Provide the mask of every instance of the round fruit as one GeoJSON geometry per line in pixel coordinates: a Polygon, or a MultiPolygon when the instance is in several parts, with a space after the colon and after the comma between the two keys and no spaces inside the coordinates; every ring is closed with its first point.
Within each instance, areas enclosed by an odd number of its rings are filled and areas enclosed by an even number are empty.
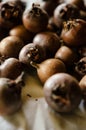
{"type": "Polygon", "coordinates": [[[52,76],[45,82],[44,87],[44,95],[47,102],[50,107],[51,108],[55,111],[57,112],[64,113],[68,113],[75,110],[77,108],[81,101],[82,97],[81,90],[78,82],[75,78],[70,75],[66,73],[57,73],[59,74],[55,74],[52,76]]]}

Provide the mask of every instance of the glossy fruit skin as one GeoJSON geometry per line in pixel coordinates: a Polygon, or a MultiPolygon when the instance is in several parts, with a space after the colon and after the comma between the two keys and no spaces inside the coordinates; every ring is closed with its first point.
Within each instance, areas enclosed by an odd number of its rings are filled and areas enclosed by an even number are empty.
{"type": "Polygon", "coordinates": [[[59,36],[55,33],[54,32],[44,31],[46,32],[41,32],[35,35],[34,39],[33,37],[33,43],[36,45],[38,45],[42,48],[44,48],[46,55],[47,59],[48,58],[54,57],[55,54],[58,49],[59,49],[60,45],[60,40],[59,36]]]}
{"type": "Polygon", "coordinates": [[[67,67],[68,67],[72,66],[76,61],[77,63],[78,57],[78,56],[76,52],[75,53],[74,49],[64,45],[60,47],[57,51],[55,55],[55,58],[57,58],[63,61],[67,67]]]}
{"type": "Polygon", "coordinates": [[[5,115],[3,116],[10,115],[11,115],[18,111],[21,107],[22,103],[21,96],[21,88],[17,88],[16,86],[17,86],[16,82],[8,78],[0,78],[0,115],[5,115]]]}
{"type": "Polygon", "coordinates": [[[10,78],[11,79],[15,79],[20,75],[23,70],[23,67],[21,62],[19,62],[19,60],[15,58],[9,58],[3,61],[2,62],[0,66],[0,77],[10,78]]]}
{"type": "Polygon", "coordinates": [[[49,16],[52,16],[53,14],[53,12],[56,6],[60,4],[62,0],[53,0],[55,1],[51,0],[29,0],[27,4],[27,8],[31,8],[32,4],[35,3],[39,5],[40,5],[41,8],[47,12],[49,16]]]}
{"type": "Polygon", "coordinates": [[[21,49],[24,45],[23,41],[21,41],[23,40],[16,36],[8,36],[4,38],[3,38],[0,43],[0,52],[2,56],[5,56],[9,58],[10,57],[18,58],[19,53],[21,49]]]}
{"type": "Polygon", "coordinates": [[[22,21],[23,21],[23,25],[24,25],[26,29],[32,32],[36,33],[46,30],[48,23],[49,16],[48,15],[46,11],[40,8],[40,7],[33,4],[31,9],[26,9],[23,14],[22,21]]]}
{"type": "Polygon", "coordinates": [[[0,26],[4,28],[10,29],[15,26],[22,23],[22,15],[25,8],[25,6],[23,2],[19,1],[6,1],[4,2],[5,1],[1,2],[0,7],[0,26]]]}
{"type": "Polygon", "coordinates": [[[47,59],[42,62],[39,64],[38,63],[37,73],[40,80],[43,84],[44,84],[49,77],[56,73],[66,72],[66,68],[64,63],[60,60],[59,59],[49,58],[51,59],[47,59]]]}
{"type": "Polygon", "coordinates": [[[57,112],[64,113],[69,113],[73,111],[77,108],[81,101],[82,97],[81,90],[77,80],[73,77],[70,75],[66,73],[58,73],[60,74],[56,74],[52,76],[45,82],[44,87],[44,95],[46,100],[48,104],[51,109],[57,112]]]}
{"type": "Polygon", "coordinates": [[[44,50],[39,46],[32,43],[28,43],[30,44],[25,45],[21,50],[19,54],[19,61],[23,63],[24,64],[29,67],[30,66],[30,62],[32,61],[36,63],[40,63],[41,62],[45,59],[46,59],[46,56],[44,50]]]}
{"type": "Polygon", "coordinates": [[[10,28],[9,35],[12,36],[16,36],[21,38],[24,42],[24,44],[28,44],[28,43],[32,42],[32,40],[35,34],[29,31],[21,24],[22,25],[17,25],[17,26],[11,29],[10,28]]]}
{"type": "Polygon", "coordinates": [[[66,43],[64,44],[70,47],[79,47],[86,44],[86,28],[85,30],[86,26],[86,21],[81,19],[77,19],[73,20],[67,21],[68,22],[64,24],[64,28],[62,30],[61,35],[61,39],[66,43]]]}
{"type": "Polygon", "coordinates": [[[54,19],[54,23],[55,23],[57,27],[62,28],[63,26],[63,22],[68,21],[70,19],[75,19],[80,17],[80,13],[78,7],[74,5],[65,3],[63,3],[59,5],[55,8],[53,17],[54,19]]]}

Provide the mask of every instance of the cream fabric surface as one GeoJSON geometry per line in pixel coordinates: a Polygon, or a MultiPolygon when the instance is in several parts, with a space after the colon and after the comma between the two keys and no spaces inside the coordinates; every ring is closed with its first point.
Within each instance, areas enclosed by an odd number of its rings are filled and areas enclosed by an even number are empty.
{"type": "Polygon", "coordinates": [[[22,91],[22,96],[23,104],[21,109],[16,113],[14,115],[8,116],[2,117],[4,116],[0,116],[0,130],[86,130],[86,111],[84,107],[83,108],[83,103],[82,101],[79,107],[74,113],[70,114],[65,114],[65,115],[53,112],[48,106],[43,96],[43,87],[39,81],[38,78],[32,75],[28,75],[30,76],[26,76],[26,81],[25,79],[26,84],[22,91]]]}

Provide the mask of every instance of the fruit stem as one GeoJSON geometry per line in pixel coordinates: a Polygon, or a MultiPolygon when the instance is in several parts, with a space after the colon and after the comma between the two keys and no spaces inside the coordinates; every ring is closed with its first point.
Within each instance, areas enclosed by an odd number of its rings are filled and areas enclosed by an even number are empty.
{"type": "Polygon", "coordinates": [[[20,83],[20,86],[25,86],[25,84],[23,80],[24,74],[24,73],[23,71],[20,75],[20,76],[17,77],[15,81],[16,83],[17,85],[18,83],[18,87],[20,83]]]}
{"type": "Polygon", "coordinates": [[[36,63],[32,61],[30,62],[31,66],[32,66],[37,69],[39,68],[39,65],[36,63]]]}

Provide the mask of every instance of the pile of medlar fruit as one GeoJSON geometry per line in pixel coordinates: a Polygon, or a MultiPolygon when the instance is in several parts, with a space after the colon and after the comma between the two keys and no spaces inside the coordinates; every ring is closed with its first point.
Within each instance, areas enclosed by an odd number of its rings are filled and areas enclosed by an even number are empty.
{"type": "Polygon", "coordinates": [[[63,113],[69,113],[74,111],[78,107],[82,100],[86,103],[86,43],[86,4],[84,0],[53,0],[38,0],[1,0],[0,3],[0,114],[4,115],[8,115],[13,113],[17,111],[21,107],[22,101],[21,95],[22,87],[25,85],[23,75],[27,73],[32,73],[35,71],[43,88],[44,93],[44,97],[49,107],[56,112],[63,113]]]}

